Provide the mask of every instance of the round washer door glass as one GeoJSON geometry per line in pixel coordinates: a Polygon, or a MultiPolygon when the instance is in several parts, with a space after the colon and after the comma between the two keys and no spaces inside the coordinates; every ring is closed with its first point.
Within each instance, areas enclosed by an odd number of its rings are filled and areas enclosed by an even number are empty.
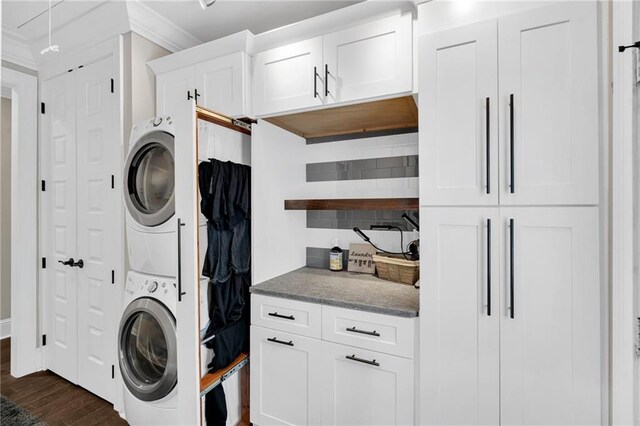
{"type": "Polygon", "coordinates": [[[145,401],[151,401],[163,398],[174,388],[177,381],[176,360],[176,331],[174,318],[164,306],[155,300],[147,298],[140,298],[130,304],[124,314],[120,327],[120,365],[124,383],[134,396],[145,401]]]}
{"type": "Polygon", "coordinates": [[[127,179],[125,183],[127,193],[126,202],[130,212],[143,226],[157,226],[168,220],[174,213],[175,168],[174,164],[173,147],[174,140],[173,135],[160,131],[150,133],[139,139],[130,154],[126,166],[127,179]]]}

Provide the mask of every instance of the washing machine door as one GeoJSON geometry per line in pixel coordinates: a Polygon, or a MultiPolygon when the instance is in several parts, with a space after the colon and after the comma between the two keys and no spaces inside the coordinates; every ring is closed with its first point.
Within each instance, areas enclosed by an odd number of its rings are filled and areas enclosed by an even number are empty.
{"type": "Polygon", "coordinates": [[[159,225],[170,219],[175,213],[174,191],[175,183],[174,148],[174,136],[160,130],[148,133],[139,139],[129,153],[125,167],[125,202],[132,217],[142,225],[151,227],[159,225]]]}
{"type": "Polygon", "coordinates": [[[141,298],[133,301],[126,309],[121,320],[119,332],[119,363],[123,380],[129,391],[137,398],[144,401],[153,401],[161,399],[170,393],[177,383],[177,363],[176,326],[175,319],[168,309],[160,302],[150,298],[141,298]]]}

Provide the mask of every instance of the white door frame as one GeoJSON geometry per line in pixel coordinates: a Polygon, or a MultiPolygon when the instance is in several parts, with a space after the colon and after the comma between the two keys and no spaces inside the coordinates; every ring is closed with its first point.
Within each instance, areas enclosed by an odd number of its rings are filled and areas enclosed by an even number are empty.
{"type": "Polygon", "coordinates": [[[37,99],[38,82],[36,77],[7,68],[2,66],[2,87],[11,89],[12,110],[11,129],[11,309],[11,362],[10,371],[12,376],[19,377],[40,370],[42,363],[40,355],[38,333],[38,282],[40,263],[38,257],[38,138],[37,99]]]}
{"type": "Polygon", "coordinates": [[[611,176],[610,188],[611,200],[611,334],[611,356],[610,423],[617,425],[631,425],[638,421],[637,415],[639,395],[636,395],[634,365],[636,361],[634,351],[636,326],[634,318],[634,256],[639,254],[634,252],[634,172],[633,99],[634,83],[633,60],[640,52],[630,49],[623,53],[618,53],[617,46],[633,43],[633,3],[629,1],[613,1],[612,5],[613,93],[612,117],[611,176]]]}

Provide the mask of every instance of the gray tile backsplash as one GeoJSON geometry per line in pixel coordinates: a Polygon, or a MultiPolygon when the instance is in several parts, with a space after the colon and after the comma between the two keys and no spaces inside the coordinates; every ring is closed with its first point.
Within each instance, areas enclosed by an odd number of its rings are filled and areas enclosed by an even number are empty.
{"type": "MultiPolygon", "coordinates": [[[[306,266],[316,268],[329,269],[329,256],[330,248],[326,248],[306,247],[306,266]]],[[[343,270],[346,270],[348,265],[348,250],[343,250],[343,270]]]]}
{"type": "Polygon", "coordinates": [[[332,181],[389,178],[418,177],[418,155],[409,155],[407,156],[385,157],[381,158],[317,163],[308,163],[306,166],[306,182],[332,181]]]}
{"type": "Polygon", "coordinates": [[[414,219],[416,211],[365,210],[307,210],[307,228],[336,229],[351,229],[356,226],[364,230],[368,230],[371,225],[387,225],[396,226],[405,231],[411,231],[412,229],[408,223],[401,217],[404,212],[414,219]]]}

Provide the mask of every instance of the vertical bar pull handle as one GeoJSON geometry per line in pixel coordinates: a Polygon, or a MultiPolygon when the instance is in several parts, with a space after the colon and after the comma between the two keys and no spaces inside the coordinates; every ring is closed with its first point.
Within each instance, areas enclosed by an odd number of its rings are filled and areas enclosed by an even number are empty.
{"type": "Polygon", "coordinates": [[[509,110],[510,124],[510,193],[515,193],[515,160],[514,147],[515,143],[514,138],[515,133],[514,128],[514,95],[510,94],[509,110]]]}
{"type": "Polygon", "coordinates": [[[491,317],[491,278],[492,280],[491,271],[491,264],[492,266],[491,258],[491,220],[489,217],[487,220],[487,315],[491,317]]]}
{"type": "Polygon", "coordinates": [[[486,194],[490,194],[490,178],[491,174],[490,165],[491,158],[490,157],[490,99],[488,96],[485,100],[486,114],[486,154],[485,152],[486,158],[486,194]]]}
{"type": "Polygon", "coordinates": [[[314,67],[314,98],[316,98],[318,97],[317,86],[317,79],[318,75],[317,71],[317,67],[314,67]]]}
{"type": "Polygon", "coordinates": [[[328,64],[325,64],[325,96],[326,98],[329,94],[328,83],[329,70],[328,69],[328,64]]]}
{"type": "Polygon", "coordinates": [[[515,270],[514,263],[515,251],[514,244],[515,246],[514,225],[514,219],[510,219],[509,224],[510,246],[510,255],[509,253],[510,261],[509,281],[510,293],[509,297],[510,309],[510,318],[513,319],[515,318],[515,308],[514,285],[515,278],[514,275],[515,270]]]}
{"type": "Polygon", "coordinates": [[[181,229],[185,225],[181,220],[181,218],[177,218],[177,260],[178,264],[177,279],[178,298],[178,302],[182,302],[182,296],[187,293],[182,291],[182,281],[181,250],[181,229]]]}

